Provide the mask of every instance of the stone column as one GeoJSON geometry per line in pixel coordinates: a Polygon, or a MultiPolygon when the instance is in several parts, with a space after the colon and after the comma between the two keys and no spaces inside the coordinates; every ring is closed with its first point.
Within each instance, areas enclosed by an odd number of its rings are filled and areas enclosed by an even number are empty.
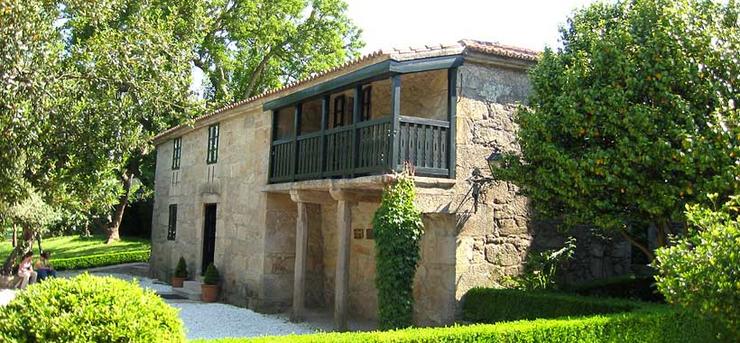
{"type": "Polygon", "coordinates": [[[335,309],[334,313],[335,327],[336,331],[346,331],[348,328],[347,318],[348,306],[348,294],[350,266],[349,260],[350,256],[351,204],[346,200],[338,200],[337,209],[337,224],[338,250],[336,260],[335,293],[335,309]]]}
{"type": "Polygon", "coordinates": [[[307,204],[328,204],[334,202],[328,192],[313,191],[307,190],[290,190],[291,199],[297,204],[296,237],[294,276],[293,303],[291,318],[292,321],[303,321],[305,314],[305,303],[306,265],[308,256],[308,219],[307,204]]]}
{"type": "Polygon", "coordinates": [[[305,202],[297,202],[297,210],[298,214],[296,224],[296,244],[294,274],[293,305],[291,320],[295,322],[304,320],[305,306],[305,292],[306,266],[308,243],[308,222],[306,204],[305,202]]]}

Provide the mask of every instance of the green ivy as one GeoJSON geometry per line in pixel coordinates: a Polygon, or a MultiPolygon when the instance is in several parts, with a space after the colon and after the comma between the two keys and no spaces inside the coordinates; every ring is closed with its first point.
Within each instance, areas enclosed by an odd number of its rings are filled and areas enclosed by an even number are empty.
{"type": "Polygon", "coordinates": [[[373,217],[373,225],[375,236],[376,264],[376,286],[378,290],[379,324],[381,329],[401,328],[411,326],[413,318],[413,281],[420,255],[420,242],[423,232],[423,226],[420,213],[414,206],[415,192],[415,186],[412,174],[408,169],[399,176],[394,184],[390,185],[384,190],[380,206],[373,217]]]}

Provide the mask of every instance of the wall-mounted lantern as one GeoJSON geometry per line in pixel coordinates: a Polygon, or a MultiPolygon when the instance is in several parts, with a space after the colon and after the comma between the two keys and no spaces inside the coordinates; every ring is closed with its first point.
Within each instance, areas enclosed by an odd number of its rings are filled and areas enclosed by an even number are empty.
{"type": "Polygon", "coordinates": [[[493,151],[489,156],[486,160],[487,160],[489,168],[492,174],[494,174],[494,171],[503,167],[504,167],[504,163],[503,154],[502,154],[498,151],[493,151]]]}

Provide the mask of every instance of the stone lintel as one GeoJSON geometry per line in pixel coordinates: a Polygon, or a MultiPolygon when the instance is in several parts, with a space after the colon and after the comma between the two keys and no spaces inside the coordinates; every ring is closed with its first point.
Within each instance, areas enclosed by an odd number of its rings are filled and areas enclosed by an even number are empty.
{"type": "Polygon", "coordinates": [[[290,191],[291,198],[294,202],[318,204],[330,204],[334,203],[334,199],[331,197],[330,193],[326,191],[304,190],[297,190],[295,189],[290,191]]]}
{"type": "MultiPolygon", "coordinates": [[[[392,182],[397,177],[393,174],[386,174],[382,175],[376,175],[359,177],[347,179],[321,179],[290,182],[273,184],[269,184],[263,187],[262,191],[270,193],[281,193],[288,194],[294,190],[310,190],[328,192],[333,189],[368,190],[376,190],[381,191],[388,184],[392,182]]],[[[457,180],[445,178],[423,177],[415,177],[415,183],[418,189],[452,189],[455,185],[457,180]]]]}

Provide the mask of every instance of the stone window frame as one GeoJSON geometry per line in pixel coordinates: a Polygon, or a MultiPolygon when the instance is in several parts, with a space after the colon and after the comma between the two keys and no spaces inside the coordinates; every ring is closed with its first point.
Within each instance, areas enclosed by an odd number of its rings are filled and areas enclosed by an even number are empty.
{"type": "Polygon", "coordinates": [[[174,241],[176,238],[177,215],[177,204],[170,204],[168,210],[168,215],[169,215],[168,219],[167,240],[174,241]]]}
{"type": "Polygon", "coordinates": [[[219,123],[215,123],[208,127],[208,134],[207,157],[207,161],[206,159],[207,164],[213,164],[217,163],[218,157],[218,150],[220,130],[219,123]]]}
{"type": "Polygon", "coordinates": [[[173,140],[173,147],[172,164],[171,166],[172,170],[179,170],[180,168],[181,155],[182,145],[182,137],[178,137],[173,140]]]}

